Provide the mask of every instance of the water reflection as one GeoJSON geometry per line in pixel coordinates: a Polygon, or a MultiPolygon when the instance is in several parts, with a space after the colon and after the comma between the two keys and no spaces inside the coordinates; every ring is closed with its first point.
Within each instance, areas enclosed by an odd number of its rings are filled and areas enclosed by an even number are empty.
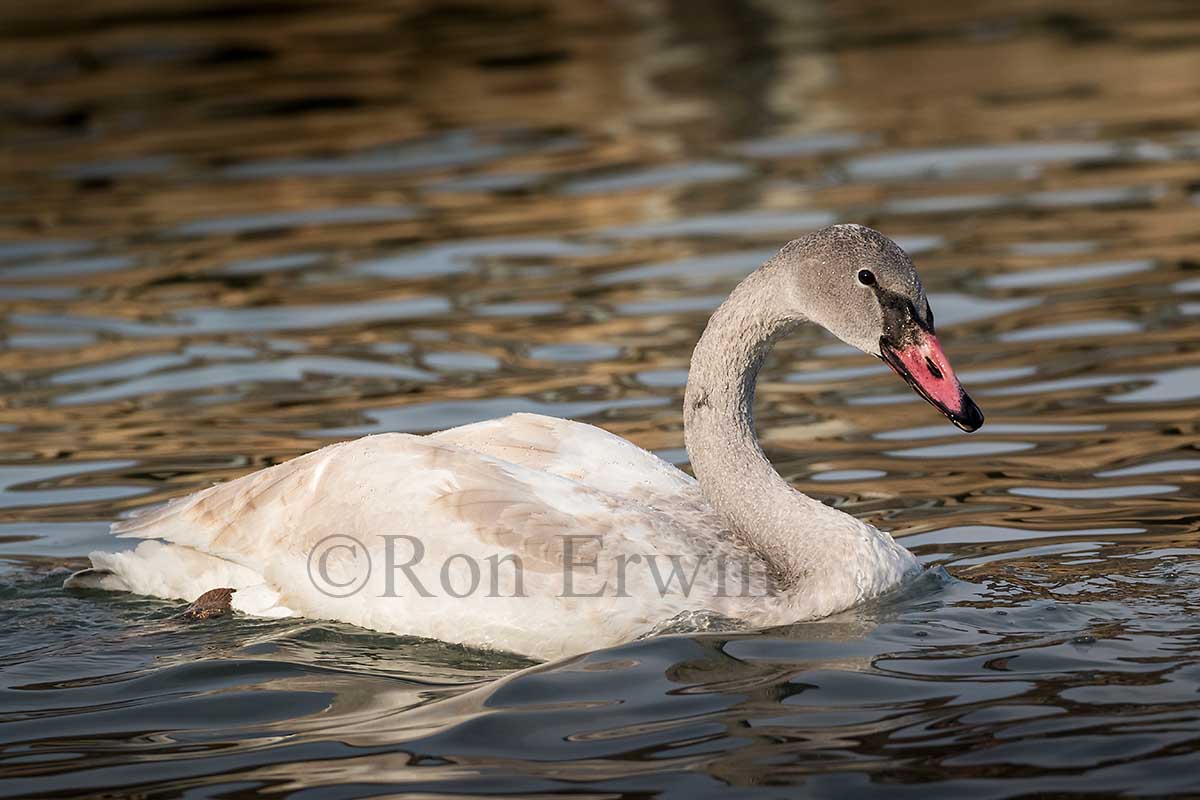
{"type": "Polygon", "coordinates": [[[885,14],[863,2],[583,3],[223,5],[184,0],[153,9],[106,0],[69,7],[4,8],[0,183],[0,603],[0,748],[10,795],[168,793],[510,794],[805,793],[855,797],[885,790],[990,797],[1077,793],[1189,794],[1198,762],[1196,496],[1198,470],[1195,240],[1198,174],[1196,9],[1179,3],[899,4],[885,14]],[[829,621],[758,633],[730,632],[714,619],[669,620],[663,636],[549,665],[310,621],[218,620],[186,627],[159,601],[61,591],[62,578],[90,548],[116,547],[104,524],[131,510],[291,457],[335,438],[394,430],[425,432],[523,410],[588,419],[683,463],[680,399],[691,346],[730,286],[789,237],[843,218],[883,228],[918,258],[945,345],[990,422],[971,439],[939,421],[882,366],[811,330],[784,341],[765,369],[758,419],[770,457],[796,486],[896,532],[931,571],[903,594],[829,621]]]}

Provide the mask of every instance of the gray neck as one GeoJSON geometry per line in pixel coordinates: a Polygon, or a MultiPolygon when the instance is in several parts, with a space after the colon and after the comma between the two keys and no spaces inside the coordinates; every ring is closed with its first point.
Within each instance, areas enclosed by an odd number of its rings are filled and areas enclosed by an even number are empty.
{"type": "Polygon", "coordinates": [[[764,359],[775,342],[805,320],[782,307],[776,282],[772,280],[773,264],[769,263],[746,278],[712,316],[693,353],[686,390],[684,410],[686,448],[702,491],[736,535],[759,553],[786,587],[811,571],[811,552],[822,536],[822,522],[842,514],[794,490],[774,469],[760,447],[755,431],[753,413],[756,378],[764,359]]]}

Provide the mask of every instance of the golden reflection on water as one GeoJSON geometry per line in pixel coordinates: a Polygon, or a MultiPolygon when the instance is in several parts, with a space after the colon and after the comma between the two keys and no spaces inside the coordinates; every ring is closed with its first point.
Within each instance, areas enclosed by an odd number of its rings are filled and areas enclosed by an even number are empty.
{"type": "MultiPolygon", "coordinates": [[[[1076,518],[1088,503],[1012,497],[1009,488],[1049,482],[1091,487],[1096,472],[1192,448],[1195,414],[1187,390],[1172,404],[1119,401],[1171,370],[1187,372],[1193,319],[1172,287],[1190,275],[1195,219],[1197,49],[1152,7],[1130,19],[1128,9],[1012,7],[894,9],[884,16],[856,4],[759,3],[683,15],[669,5],[505,4],[469,12],[416,3],[339,6],[335,25],[322,7],[266,8],[251,29],[179,2],[148,16],[117,2],[77,8],[52,33],[45,20],[8,12],[5,239],[14,250],[0,274],[5,300],[6,452],[11,463],[132,459],[138,467],[56,481],[56,487],[112,482],[149,489],[126,499],[23,505],[3,513],[11,520],[98,518],[302,452],[329,438],[321,431],[370,429],[374,410],[511,397],[583,404],[608,427],[658,451],[681,447],[678,400],[691,346],[710,309],[739,277],[786,239],[829,220],[862,220],[910,242],[934,296],[953,292],[959,324],[942,325],[960,370],[1034,373],[977,385],[991,420],[1015,432],[984,431],[962,449],[948,428],[916,449],[880,440],[880,434],[939,423],[885,373],[842,378],[863,363],[808,330],[781,348],[763,382],[762,434],[786,475],[886,519],[903,534],[995,513],[1031,524],[1076,518]],[[806,475],[849,469],[887,473],[885,478],[823,486],[806,475]],[[1018,429],[1043,418],[1095,432],[1018,429]],[[934,493],[939,514],[908,520],[934,493]],[[1105,278],[1104,266],[1129,262],[1130,272],[1105,278]],[[834,370],[832,380],[806,380],[811,371],[834,370]]],[[[1182,499],[1167,492],[1148,500],[1100,499],[1115,512],[1154,514],[1182,499]]],[[[473,414],[504,413],[503,402],[473,414]]]]}
{"type": "MultiPolygon", "coordinates": [[[[323,8],[265,9],[252,28],[179,2],[149,16],[117,3],[75,10],[50,36],[46,21],[12,14],[6,64],[8,184],[3,237],[18,249],[0,273],[6,298],[6,449],[11,463],[132,459],[138,468],[58,480],[54,486],[118,483],[147,489],[123,500],[17,506],[9,520],[99,518],[309,450],[335,431],[370,430],[375,410],[511,398],[574,403],[617,432],[662,452],[682,446],[678,400],[690,349],[710,309],[739,277],[789,237],[830,220],[862,220],[910,243],[935,298],[952,292],[959,324],[941,324],[960,370],[1035,373],[976,386],[991,419],[1014,433],[984,431],[963,448],[948,428],[915,448],[881,441],[878,434],[939,423],[885,373],[841,377],[864,364],[808,330],[782,347],[761,385],[763,437],[784,472],[808,490],[830,494],[908,533],[998,514],[1032,526],[1081,517],[1078,501],[1013,497],[1008,489],[1048,481],[1093,486],[1095,473],[1192,446],[1195,414],[1187,404],[1120,403],[1119,387],[1153,386],[1157,375],[1187,366],[1191,320],[1171,286],[1188,277],[1195,219],[1195,83],[1200,55],[1154,11],[1012,8],[871,11],[858,5],[759,3],[683,15],[669,5],[505,4],[469,12],[416,3],[339,6],[335,25],[323,8]],[[864,469],[887,477],[832,485],[806,481],[810,474],[864,469]],[[1046,417],[1095,432],[1018,429],[1046,417]],[[1128,262],[1133,271],[1105,278],[1103,265],[1128,262]],[[50,248],[39,258],[18,251],[29,242],[50,248]],[[940,513],[912,514],[932,498],[940,513]],[[1022,284],[1025,270],[1048,276],[1022,284]]],[[[1104,499],[1110,508],[1150,514],[1181,498],[1104,499]]],[[[468,418],[505,412],[504,402],[464,412],[468,418]]]]}
{"type": "MultiPolygon", "coordinates": [[[[880,4],[850,0],[724,4],[499,2],[449,6],[436,2],[267,4],[260,7],[102,0],[52,9],[7,7],[0,14],[0,555],[19,563],[73,562],[106,537],[86,525],[301,453],[338,438],[384,429],[423,431],[523,409],[583,417],[681,462],[681,397],[690,351],[709,313],[736,281],[791,237],[834,220],[865,222],[900,240],[913,252],[931,295],[945,345],[990,422],[971,438],[955,432],[884,370],[810,329],[779,345],[761,381],[759,427],[771,458],[795,485],[903,535],[919,554],[976,588],[946,605],[978,611],[1047,602],[1127,605],[1128,620],[1192,607],[1196,526],[1200,188],[1200,14],[1190,3],[1001,2],[880,4]]],[[[734,720],[783,713],[768,690],[729,712],[734,720]]],[[[704,766],[727,783],[754,783],[753,759],[704,766]]],[[[871,743],[900,728],[871,720],[845,737],[871,743]]],[[[768,689],[799,674],[794,665],[763,668],[768,689]]],[[[857,660],[831,660],[828,669],[865,670],[886,646],[857,660]]],[[[1036,646],[1070,650],[1064,637],[1036,646]]]]}

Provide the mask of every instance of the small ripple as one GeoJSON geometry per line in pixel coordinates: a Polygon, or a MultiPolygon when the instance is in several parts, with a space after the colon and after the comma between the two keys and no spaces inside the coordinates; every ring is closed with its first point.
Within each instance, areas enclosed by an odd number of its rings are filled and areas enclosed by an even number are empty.
{"type": "Polygon", "coordinates": [[[405,206],[362,206],[358,207],[336,207],[244,215],[198,220],[177,225],[167,230],[168,234],[185,237],[249,233],[309,226],[341,225],[404,221],[415,219],[418,213],[413,208],[405,206]]]}
{"type": "Polygon", "coordinates": [[[1009,251],[1015,255],[1045,257],[1074,255],[1092,252],[1099,248],[1095,241],[1051,241],[1047,242],[1019,242],[1009,245],[1009,251]]]}
{"type": "Polygon", "coordinates": [[[555,239],[485,239],[442,243],[392,256],[365,261],[351,267],[353,272],[364,275],[409,279],[455,275],[470,271],[474,260],[492,258],[573,258],[602,256],[611,250],[606,246],[577,244],[555,239]]]}
{"type": "Polygon", "coordinates": [[[211,343],[188,344],[184,349],[184,354],[195,358],[218,359],[229,359],[233,360],[256,357],[258,351],[248,347],[211,343]]]}
{"type": "Polygon", "coordinates": [[[103,160],[62,166],[57,171],[58,176],[70,180],[104,180],[165,174],[177,164],[177,159],[166,154],[119,159],[103,160]]]}
{"type": "Polygon", "coordinates": [[[960,567],[978,566],[1001,561],[1039,560],[1054,556],[1081,556],[1095,554],[1106,542],[1090,539],[1085,541],[1052,544],[1048,545],[1024,547],[1000,553],[994,553],[982,556],[956,559],[954,563],[960,567]]]}
{"type": "Polygon", "coordinates": [[[928,295],[939,327],[980,321],[985,319],[1035,307],[1043,301],[1041,297],[1017,298],[988,298],[953,292],[933,292],[928,295]]]}
{"type": "Polygon", "coordinates": [[[946,177],[1002,167],[1022,172],[1032,165],[1060,162],[1077,162],[1114,159],[1120,152],[1120,148],[1111,142],[1075,142],[1004,144],[988,146],[913,150],[858,157],[846,162],[845,168],[853,179],[866,181],[915,179],[929,177],[946,177]]]}
{"type": "Polygon", "coordinates": [[[86,333],[49,333],[45,334],[11,334],[3,341],[8,349],[53,350],[62,350],[82,348],[96,342],[97,338],[94,334],[86,333]]]}
{"type": "Polygon", "coordinates": [[[727,162],[693,162],[693,163],[643,168],[615,174],[607,174],[602,176],[576,179],[568,182],[561,188],[563,192],[570,195],[598,194],[648,189],[684,186],[699,183],[730,181],[745,178],[751,174],[750,168],[742,164],[727,162]]]}
{"type": "Polygon", "coordinates": [[[915,404],[921,399],[913,393],[895,393],[893,394],[874,394],[847,398],[846,403],[851,406],[879,406],[892,405],[915,404]]]}
{"type": "Polygon", "coordinates": [[[745,157],[767,159],[798,157],[809,157],[858,149],[874,143],[878,137],[856,131],[785,135],[767,138],[745,140],[731,146],[731,150],[745,157]]]}
{"type": "Polygon", "coordinates": [[[1138,185],[1119,187],[1105,187],[1086,189],[1069,189],[1028,193],[1024,198],[1025,202],[1034,207],[1041,208],[1081,208],[1111,205],[1118,206],[1149,205],[1166,195],[1165,187],[1158,185],[1138,185]]]}
{"type": "Polygon", "coordinates": [[[60,240],[50,239],[38,239],[29,241],[16,241],[0,242],[0,261],[68,255],[82,252],[94,248],[94,243],[86,241],[60,240]]]}
{"type": "Polygon", "coordinates": [[[1036,367],[1032,366],[1024,367],[965,370],[958,373],[960,380],[964,383],[988,383],[1001,382],[1019,378],[1027,377],[1036,373],[1036,367]]]}
{"type": "MultiPolygon", "coordinates": [[[[367,347],[370,352],[383,355],[403,355],[412,352],[413,346],[410,342],[374,342],[367,347]]],[[[274,339],[271,343],[272,348],[283,351],[300,350],[308,349],[302,345],[293,348],[292,343],[274,339]]]]}
{"type": "Polygon", "coordinates": [[[601,276],[594,283],[604,286],[666,278],[677,278],[689,283],[708,282],[715,278],[727,276],[738,277],[749,273],[777,253],[778,248],[767,250],[750,250],[644,265],[601,276]]]}
{"type": "Polygon", "coordinates": [[[637,372],[635,376],[640,383],[652,387],[681,387],[687,384],[688,370],[684,369],[657,369],[637,372]]]}
{"type": "Polygon", "coordinates": [[[79,287],[65,286],[31,286],[27,285],[11,286],[0,285],[0,299],[13,300],[37,300],[60,301],[76,299],[82,296],[82,291],[79,287]]]}
{"type": "Polygon", "coordinates": [[[138,462],[122,459],[84,462],[69,462],[58,464],[0,465],[0,490],[6,491],[15,486],[97,472],[112,471],[134,467],[138,462]]]}
{"type": "Polygon", "coordinates": [[[130,268],[137,263],[135,259],[125,256],[112,256],[102,257],[94,257],[13,265],[0,268],[0,277],[21,279],[30,278],[42,279],[85,275],[117,271],[130,268]]]}
{"type": "Polygon", "coordinates": [[[142,375],[187,363],[192,359],[188,355],[170,353],[172,354],[153,354],[112,361],[101,364],[63,370],[53,375],[50,379],[51,384],[65,384],[98,382],[142,375]]]}
{"type": "Polygon", "coordinates": [[[321,374],[348,377],[388,378],[400,380],[426,382],[437,380],[437,375],[413,367],[334,357],[309,356],[288,358],[280,360],[217,364],[189,369],[175,370],[107,387],[60,396],[54,400],[56,405],[65,406],[95,403],[159,393],[175,393],[228,385],[300,381],[308,374],[321,374]]]}
{"type": "Polygon", "coordinates": [[[861,366],[834,368],[788,373],[783,380],[793,383],[820,383],[846,381],[863,377],[888,374],[892,371],[886,366],[879,364],[868,364],[861,366]]]}
{"type": "Polygon", "coordinates": [[[447,179],[428,185],[428,189],[433,192],[459,193],[482,192],[511,192],[532,189],[548,179],[549,173],[528,171],[530,172],[514,172],[490,173],[447,179]]]}
{"type": "Polygon", "coordinates": [[[374,424],[313,431],[306,435],[318,437],[344,437],[391,431],[425,433],[519,413],[534,413],[563,418],[589,417],[606,411],[628,408],[644,408],[661,406],[673,402],[667,398],[631,398],[597,401],[577,401],[545,402],[519,397],[499,397],[471,400],[422,403],[399,407],[367,410],[363,412],[374,424]]]}
{"type": "Polygon", "coordinates": [[[982,396],[993,396],[997,397],[1033,394],[1049,394],[1069,390],[1109,386],[1141,380],[1145,376],[1124,374],[1114,375],[1091,375],[1045,381],[1013,386],[986,388],[978,392],[982,396]]]}
{"type": "Polygon", "coordinates": [[[940,195],[888,199],[879,206],[884,213],[921,215],[960,213],[972,211],[991,211],[1030,208],[1058,208],[1111,206],[1149,206],[1165,195],[1165,188],[1156,184],[1080,190],[1062,190],[1007,194],[940,195]]]}
{"type": "Polygon", "coordinates": [[[472,131],[452,131],[436,138],[406,143],[387,148],[323,158],[293,158],[253,161],[226,167],[222,174],[230,178],[322,177],[366,174],[418,172],[473,165],[498,160],[525,149],[510,143],[481,141],[472,131]]]}
{"type": "Polygon", "coordinates": [[[904,537],[903,542],[908,547],[931,545],[960,544],[976,544],[1000,542],[1020,542],[1045,538],[1076,537],[1100,538],[1140,534],[1145,532],[1145,528],[1131,527],[1091,528],[1069,528],[1053,530],[1035,530],[1011,527],[987,525],[965,525],[949,527],[927,533],[911,534],[904,537]]]}
{"type": "Polygon", "coordinates": [[[952,458],[982,455],[993,455],[1031,450],[1037,445],[1029,442],[981,441],[970,441],[920,447],[900,450],[886,451],[887,455],[900,457],[923,458],[952,458]]]}
{"type": "Polygon", "coordinates": [[[237,261],[228,264],[219,270],[221,274],[234,275],[247,275],[287,271],[301,269],[321,263],[326,257],[320,254],[312,253],[297,253],[237,261]]]}
{"type": "Polygon", "coordinates": [[[12,323],[30,327],[59,327],[71,330],[92,330],[140,337],[182,335],[194,333],[234,333],[252,331],[274,331],[301,330],[348,324],[361,324],[375,321],[413,319],[449,312],[451,306],[445,298],[424,296],[399,299],[323,305],[296,305],[244,308],[203,308],[183,309],[175,314],[182,324],[148,323],[120,319],[44,314],[14,314],[9,318],[12,323]]]}
{"type": "Polygon", "coordinates": [[[1138,273],[1152,269],[1156,265],[1153,259],[1131,260],[1100,262],[1088,264],[1056,267],[1047,269],[1026,271],[986,276],[985,285],[994,288],[1041,288],[1066,284],[1074,284],[1081,281],[1098,280],[1138,273]]]}
{"type": "Polygon", "coordinates": [[[1053,499],[1098,499],[1146,496],[1171,493],[1179,491],[1179,487],[1171,485],[1134,485],[1121,487],[1099,487],[1074,489],[1054,487],[1014,487],[1007,490],[1012,494],[1020,496],[1053,499]]]}
{"type": "Polygon", "coordinates": [[[621,353],[621,349],[614,345],[598,343],[572,343],[568,344],[550,344],[531,347],[528,352],[528,357],[535,360],[567,362],[584,362],[603,361],[618,358],[621,353]]]}
{"type": "Polygon", "coordinates": [[[133,467],[137,462],[125,460],[97,461],[56,464],[0,465],[0,508],[10,508],[61,505],[123,499],[138,496],[152,491],[149,487],[108,485],[102,486],[70,486],[58,488],[18,488],[24,486],[41,484],[98,472],[109,472],[133,467]]]}
{"type": "MultiPolygon", "coordinates": [[[[1091,705],[1148,708],[1177,705],[1192,709],[1196,701],[1197,687],[1200,682],[1200,671],[1194,664],[1172,669],[1159,680],[1147,685],[1131,685],[1124,683],[1076,686],[1065,689],[1062,693],[1063,698],[1072,702],[1091,705]]],[[[1097,752],[1118,750],[1121,758],[1135,759],[1151,751],[1182,747],[1185,742],[1193,742],[1195,737],[1194,720],[1184,724],[1187,730],[1169,732],[1163,729],[1165,722],[1136,736],[1126,733],[1120,737],[1119,744],[1113,742],[1109,736],[1074,736],[1072,751],[1075,763],[1089,766],[1095,763],[1097,752]]],[[[1056,759],[1054,764],[1057,768],[1061,762],[1056,759]]]]}
{"type": "Polygon", "coordinates": [[[890,199],[881,203],[880,210],[885,213],[901,215],[941,214],[996,210],[1010,207],[1016,204],[1015,198],[1005,195],[949,195],[890,199]]]}
{"type": "Polygon", "coordinates": [[[1174,459],[1141,464],[1124,468],[1103,471],[1095,473],[1097,477],[1106,478],[1168,473],[1176,473],[1200,471],[1200,459],[1174,459]]]}
{"type": "Polygon", "coordinates": [[[481,353],[471,352],[436,352],[425,354],[422,359],[425,364],[431,368],[448,371],[494,371],[500,368],[501,363],[498,358],[481,353]]]}
{"type": "Polygon", "coordinates": [[[630,316],[643,316],[708,311],[714,310],[726,299],[726,295],[717,295],[695,296],[636,301],[614,304],[613,308],[619,314],[630,316]]]}
{"type": "MultiPolygon", "coordinates": [[[[984,431],[988,434],[1014,434],[1029,435],[1097,432],[1105,430],[1107,426],[1100,424],[1043,423],[987,423],[984,431]]],[[[939,438],[945,436],[965,436],[970,435],[956,428],[949,428],[944,425],[930,425],[882,432],[875,434],[873,438],[880,440],[897,440],[939,438]]]]}
{"type": "Polygon", "coordinates": [[[859,469],[857,470],[833,470],[811,474],[810,479],[817,481],[832,481],[847,482],[878,479],[888,475],[885,471],[874,469],[859,469]]]}
{"type": "Polygon", "coordinates": [[[1118,403],[1155,402],[1155,403],[1172,402],[1200,397],[1200,367],[1190,367],[1142,376],[1153,382],[1151,386],[1131,391],[1122,395],[1107,397],[1106,401],[1118,403]]]}
{"type": "Polygon", "coordinates": [[[756,234],[785,232],[793,238],[799,234],[832,224],[836,218],[833,213],[824,211],[806,212],[748,211],[695,216],[677,220],[612,228],[602,231],[599,235],[625,239],[637,239],[679,236],[740,236],[756,234]]]}
{"type": "Polygon", "coordinates": [[[1030,342],[1094,336],[1125,335],[1142,332],[1143,326],[1128,320],[1090,320],[1084,321],[1043,326],[1004,332],[999,335],[998,340],[1006,342],[1030,342]]]}
{"type": "Polygon", "coordinates": [[[566,307],[562,302],[544,301],[513,301],[515,302],[483,304],[471,307],[471,313],[478,316],[487,317],[526,317],[543,316],[563,313],[566,307]]]}
{"type": "Polygon", "coordinates": [[[0,507],[8,509],[31,508],[124,500],[144,495],[152,491],[151,487],[139,486],[99,486],[95,487],[74,487],[45,490],[32,490],[17,492],[0,492],[0,507]]]}
{"type": "Polygon", "coordinates": [[[946,241],[943,237],[935,235],[897,235],[892,238],[900,247],[910,255],[919,255],[939,250],[945,247],[946,241]]]}
{"type": "Polygon", "coordinates": [[[59,558],[76,557],[80,554],[99,549],[111,549],[113,544],[109,521],[53,522],[43,520],[36,522],[14,522],[0,523],[0,553],[21,556],[38,556],[59,558]]]}

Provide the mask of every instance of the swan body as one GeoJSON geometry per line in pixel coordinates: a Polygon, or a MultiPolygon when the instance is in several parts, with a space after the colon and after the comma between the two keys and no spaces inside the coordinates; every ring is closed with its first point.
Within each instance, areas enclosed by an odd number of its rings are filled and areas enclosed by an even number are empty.
{"type": "MultiPolygon", "coordinates": [[[[521,413],[422,436],[388,432],[334,445],[181,498],[113,525],[116,535],[145,539],[133,551],[91,554],[92,567],[68,579],[67,586],[116,590],[190,601],[216,586],[234,588],[233,609],[254,615],[328,618],[378,630],[552,658],[628,641],[685,612],[712,612],[756,627],[824,617],[889,590],[919,569],[914,557],[883,531],[794,491],[771,468],[753,435],[753,380],[769,345],[812,314],[787,313],[787,302],[774,299],[791,244],[742,284],[714,316],[695,353],[685,401],[687,443],[699,480],[610,432],[584,423],[521,413]]],[[[860,226],[839,226],[870,245],[850,265],[901,260],[881,235],[860,226]]],[[[958,385],[934,340],[927,367],[958,385]]],[[[932,403],[945,390],[902,372],[932,403]]],[[[912,342],[896,349],[915,361],[912,342]]],[[[938,406],[951,415],[971,411],[938,406]]]]}

